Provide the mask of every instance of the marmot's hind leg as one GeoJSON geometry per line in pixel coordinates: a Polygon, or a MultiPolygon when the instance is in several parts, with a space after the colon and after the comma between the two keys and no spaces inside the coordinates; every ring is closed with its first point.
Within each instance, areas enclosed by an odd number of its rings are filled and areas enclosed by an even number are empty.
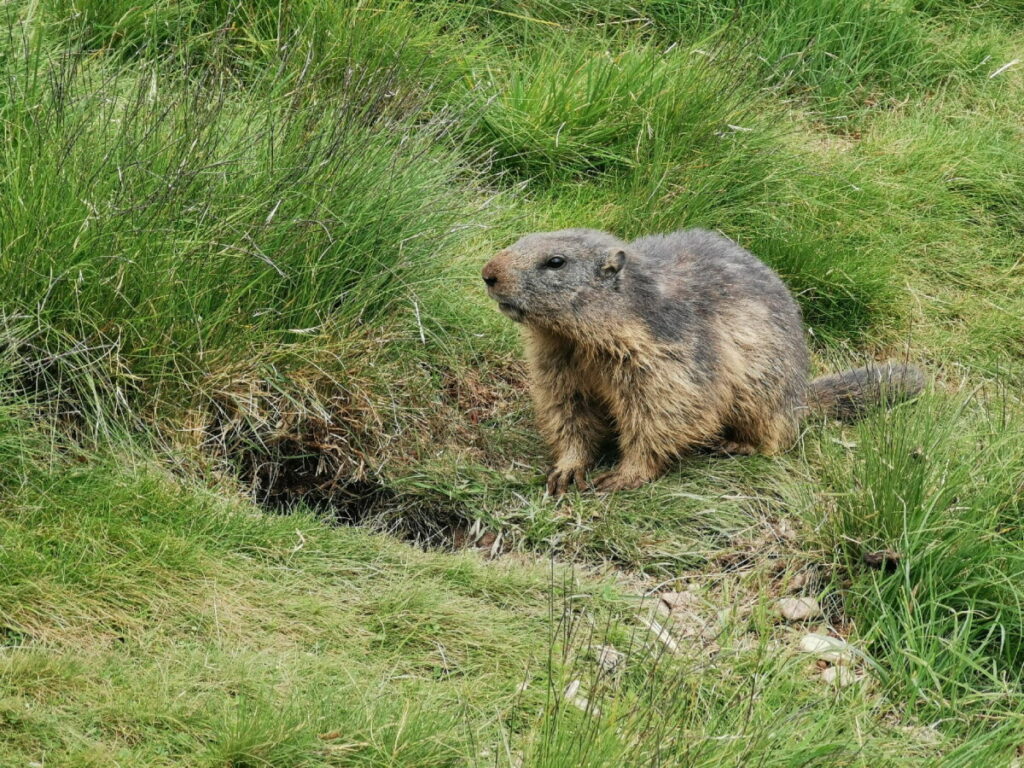
{"type": "Polygon", "coordinates": [[[777,412],[771,414],[763,415],[732,424],[727,437],[718,447],[722,452],[732,455],[750,455],[756,453],[767,455],[775,455],[786,451],[795,443],[798,433],[798,420],[793,413],[777,412]]]}

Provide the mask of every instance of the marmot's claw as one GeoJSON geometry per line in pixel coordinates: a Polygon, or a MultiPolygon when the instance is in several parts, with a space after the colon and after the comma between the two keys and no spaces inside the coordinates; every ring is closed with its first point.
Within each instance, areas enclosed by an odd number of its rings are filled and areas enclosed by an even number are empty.
{"type": "Polygon", "coordinates": [[[616,470],[614,470],[603,474],[596,478],[593,484],[594,490],[601,493],[608,493],[621,490],[629,490],[639,487],[647,482],[648,478],[634,475],[628,475],[616,470]]]}
{"type": "Polygon", "coordinates": [[[583,490],[586,486],[586,469],[582,467],[561,468],[555,467],[548,472],[547,479],[547,494],[553,496],[559,496],[566,492],[573,485],[583,490]]]}

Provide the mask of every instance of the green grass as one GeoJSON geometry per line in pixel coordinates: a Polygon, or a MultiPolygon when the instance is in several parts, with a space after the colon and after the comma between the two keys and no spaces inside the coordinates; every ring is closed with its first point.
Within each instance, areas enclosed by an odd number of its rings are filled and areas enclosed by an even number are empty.
{"type": "Polygon", "coordinates": [[[1024,139],[1016,106],[1024,95],[1020,3],[671,1],[315,2],[18,0],[0,11],[0,505],[0,765],[403,766],[1009,766],[1021,742],[1024,638],[1024,408],[1024,266],[1021,256],[1024,139]],[[849,427],[808,420],[798,447],[779,459],[690,457],[651,486],[610,498],[544,499],[541,472],[547,458],[531,421],[518,335],[479,290],[479,265],[523,232],[569,226],[604,227],[625,237],[695,225],[721,229],[777,268],[801,302],[820,371],[889,356],[921,361],[935,382],[923,399],[849,427]],[[836,691],[796,646],[806,630],[834,631],[857,648],[859,683],[836,691]],[[656,591],[691,590],[688,611],[666,619],[680,650],[668,654],[645,623],[656,591]],[[819,597],[827,615],[805,628],[778,622],[773,602],[795,592],[819,597]],[[606,643],[627,654],[620,673],[602,672],[595,650],[606,643]],[[863,555],[889,549],[899,556],[892,570],[871,569],[863,555]]]}
{"type": "Polygon", "coordinates": [[[362,83],[332,105],[324,105],[310,85],[317,75],[275,77],[260,97],[209,81],[213,74],[156,65],[132,73],[98,64],[81,68],[47,62],[41,51],[8,66],[16,97],[5,108],[4,196],[13,202],[4,213],[3,279],[15,317],[30,314],[39,322],[41,353],[58,355],[76,344],[107,351],[109,385],[128,389],[136,376],[152,391],[195,379],[269,347],[285,350],[310,337],[341,336],[355,325],[372,322],[399,297],[410,276],[450,243],[456,223],[473,214],[470,196],[455,181],[467,173],[458,159],[438,147],[444,132],[419,124],[416,131],[381,105],[371,82],[362,83]]]}
{"type": "MultiPolygon", "coordinates": [[[[527,765],[642,765],[660,755],[672,765],[738,764],[770,753],[773,765],[922,765],[953,748],[967,749],[976,761],[1013,747],[1012,733],[976,731],[958,700],[962,727],[937,741],[910,716],[877,724],[875,711],[888,706],[880,682],[837,696],[815,679],[817,671],[791,649],[797,634],[774,625],[767,603],[714,629],[716,647],[692,639],[679,656],[666,656],[636,622],[637,611],[612,582],[578,581],[559,568],[508,559],[486,564],[471,554],[422,553],[386,536],[353,529],[332,529],[308,514],[270,517],[219,488],[205,489],[173,477],[150,459],[123,452],[82,463],[75,457],[39,457],[29,475],[4,500],[0,599],[4,644],[0,664],[4,757],[13,766],[40,756],[54,765],[513,765],[520,754],[527,765]],[[629,654],[620,677],[609,678],[594,665],[593,647],[609,641],[629,654]],[[584,714],[560,699],[570,680],[579,680],[601,715],[584,714]]],[[[874,653],[872,632],[863,632],[865,648],[874,653]]]]}
{"type": "Polygon", "coordinates": [[[858,429],[856,455],[845,457],[833,485],[837,491],[837,509],[825,519],[831,534],[825,547],[845,556],[844,565],[854,576],[848,595],[851,611],[864,626],[860,636],[886,659],[886,683],[905,697],[908,709],[941,718],[966,718],[974,710],[985,712],[1006,702],[1019,709],[1021,654],[1024,650],[1024,621],[1019,584],[1024,567],[1024,543],[1020,534],[1024,473],[1024,424],[981,409],[975,402],[943,399],[869,421],[858,429]],[[903,557],[894,574],[879,574],[855,565],[864,552],[893,550],[903,557]]]}

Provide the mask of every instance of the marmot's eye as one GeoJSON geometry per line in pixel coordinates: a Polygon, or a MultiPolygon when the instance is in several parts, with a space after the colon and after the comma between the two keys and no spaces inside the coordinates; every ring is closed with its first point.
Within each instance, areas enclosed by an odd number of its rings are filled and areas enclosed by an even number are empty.
{"type": "Polygon", "coordinates": [[[565,258],[561,256],[551,256],[545,263],[544,266],[551,269],[558,269],[562,267],[566,262],[565,258]]]}

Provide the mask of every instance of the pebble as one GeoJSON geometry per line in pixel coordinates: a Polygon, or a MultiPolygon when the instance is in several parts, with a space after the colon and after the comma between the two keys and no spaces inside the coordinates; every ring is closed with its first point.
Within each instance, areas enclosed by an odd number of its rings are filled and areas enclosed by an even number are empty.
{"type": "Polygon", "coordinates": [[[816,599],[809,597],[792,597],[790,598],[783,598],[778,601],[777,608],[781,616],[788,621],[801,621],[822,616],[822,611],[816,599]]]}
{"type": "Polygon", "coordinates": [[[651,618],[647,618],[645,622],[648,628],[663,645],[668,653],[679,653],[679,646],[669,630],[658,622],[651,618]]]}
{"type": "Polygon", "coordinates": [[[572,680],[564,692],[564,698],[575,707],[588,714],[599,717],[601,716],[601,710],[586,697],[579,693],[581,682],[578,680],[572,680]]]}
{"type": "Polygon", "coordinates": [[[601,645],[596,650],[596,654],[598,663],[605,672],[611,674],[618,672],[625,658],[625,654],[608,645],[601,645]]]}
{"type": "Polygon", "coordinates": [[[692,609],[699,607],[701,603],[701,598],[697,593],[690,591],[683,591],[681,592],[664,592],[659,595],[660,602],[667,609],[669,613],[679,610],[692,609]]]}
{"type": "Polygon", "coordinates": [[[836,685],[840,687],[846,687],[853,683],[857,682],[858,678],[852,670],[845,666],[831,666],[822,670],[821,675],[822,679],[827,683],[831,685],[836,685]]]}
{"type": "Polygon", "coordinates": [[[848,666],[854,664],[854,656],[851,646],[842,640],[825,635],[815,633],[811,633],[804,636],[800,642],[800,649],[807,653],[814,654],[816,658],[833,664],[848,666]]]}

